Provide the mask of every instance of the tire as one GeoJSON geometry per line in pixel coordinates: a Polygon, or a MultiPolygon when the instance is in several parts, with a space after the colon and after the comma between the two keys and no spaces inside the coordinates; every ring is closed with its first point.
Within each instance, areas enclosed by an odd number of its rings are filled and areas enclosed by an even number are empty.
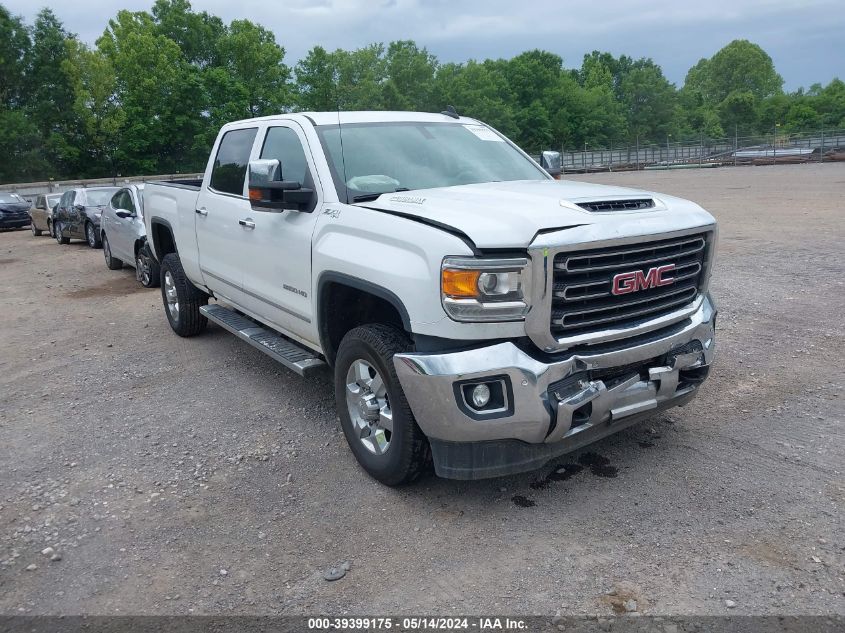
{"type": "Polygon", "coordinates": [[[86,222],[85,227],[86,242],[87,242],[90,248],[95,249],[101,248],[102,244],[101,240],[94,225],[90,222],[86,222]]]}
{"type": "Polygon", "coordinates": [[[161,283],[160,279],[161,273],[159,265],[153,257],[146,242],[138,250],[135,261],[136,271],[136,277],[140,284],[147,288],[151,288],[158,287],[161,283]]]}
{"type": "Polygon", "coordinates": [[[207,318],[200,313],[200,306],[208,304],[208,295],[194,286],[186,277],[179,258],[177,254],[172,253],[165,256],[161,262],[160,277],[161,293],[166,315],[171,327],[176,334],[183,337],[191,337],[200,333],[207,327],[207,318]],[[175,310],[172,308],[175,302],[175,310]]]}
{"type": "Polygon", "coordinates": [[[37,237],[42,235],[42,231],[41,229],[37,229],[34,220],[31,219],[31,223],[30,225],[32,234],[37,237]]]}
{"type": "Polygon", "coordinates": [[[48,228],[47,231],[51,238],[55,239],[56,237],[53,224],[51,220],[48,219],[47,224],[48,228]]]}
{"type": "Polygon", "coordinates": [[[108,269],[113,270],[119,270],[123,268],[123,261],[112,256],[107,236],[103,233],[102,240],[102,244],[105,261],[108,269]]]}
{"type": "Polygon", "coordinates": [[[373,324],[354,328],[345,335],[339,347],[335,365],[335,395],[341,426],[352,451],[362,468],[371,476],[382,483],[391,486],[407,484],[417,479],[425,470],[429,461],[430,451],[427,439],[417,424],[398,380],[393,363],[393,355],[411,349],[411,343],[405,333],[393,326],[373,324]],[[360,387],[367,379],[355,383],[360,368],[369,371],[370,383],[367,388],[360,387]],[[391,430],[388,434],[382,426],[385,412],[392,418],[391,430]],[[384,398],[379,397],[378,379],[372,380],[374,371],[384,384],[384,398]],[[360,413],[365,410],[373,418],[379,419],[365,420],[360,413]]]}
{"type": "Polygon", "coordinates": [[[70,238],[62,236],[62,227],[61,223],[57,223],[59,224],[54,227],[54,236],[57,242],[62,245],[66,245],[70,243],[70,238]]]}

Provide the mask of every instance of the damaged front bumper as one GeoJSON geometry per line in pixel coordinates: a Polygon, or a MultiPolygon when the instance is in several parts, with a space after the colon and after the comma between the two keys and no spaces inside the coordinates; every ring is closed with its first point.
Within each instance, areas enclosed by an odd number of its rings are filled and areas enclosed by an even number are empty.
{"type": "Polygon", "coordinates": [[[707,375],[715,348],[715,308],[709,296],[705,296],[696,312],[688,318],[663,329],[626,340],[580,348],[556,355],[543,355],[541,361],[510,342],[445,354],[409,353],[395,355],[394,362],[401,385],[419,425],[430,441],[437,475],[459,479],[481,479],[532,470],[555,458],[627,427],[659,410],[682,405],[691,399],[707,375]],[[468,394],[477,384],[487,384],[493,396],[486,407],[476,408],[468,394]]]}

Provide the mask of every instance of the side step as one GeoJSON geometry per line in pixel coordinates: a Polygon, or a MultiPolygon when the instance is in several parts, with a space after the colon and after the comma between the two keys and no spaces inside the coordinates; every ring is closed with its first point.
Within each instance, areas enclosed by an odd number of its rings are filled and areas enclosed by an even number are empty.
{"type": "Polygon", "coordinates": [[[200,307],[200,312],[211,321],[219,325],[266,354],[278,362],[302,376],[306,376],[327,364],[313,352],[303,347],[262,326],[246,317],[219,304],[210,304],[200,307]]]}

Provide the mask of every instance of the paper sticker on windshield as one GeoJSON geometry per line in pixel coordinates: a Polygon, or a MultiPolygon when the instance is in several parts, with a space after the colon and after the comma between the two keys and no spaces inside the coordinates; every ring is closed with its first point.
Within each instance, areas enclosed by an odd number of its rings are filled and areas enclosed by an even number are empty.
{"type": "Polygon", "coordinates": [[[481,140],[488,141],[504,142],[504,139],[495,133],[494,131],[487,127],[482,125],[464,125],[465,128],[481,140]]]}

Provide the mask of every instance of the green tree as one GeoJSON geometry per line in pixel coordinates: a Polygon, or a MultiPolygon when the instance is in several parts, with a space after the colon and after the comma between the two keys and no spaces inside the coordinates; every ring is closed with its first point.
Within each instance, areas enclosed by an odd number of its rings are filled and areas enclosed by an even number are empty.
{"type": "Polygon", "coordinates": [[[241,118],[267,115],[282,112],[290,108],[291,96],[288,84],[290,77],[290,70],[283,62],[285,49],[278,45],[272,32],[247,20],[235,20],[231,24],[220,45],[223,54],[224,66],[246,95],[247,110],[241,118]]]}
{"type": "Polygon", "coordinates": [[[125,123],[125,114],[117,99],[115,70],[111,62],[101,51],[93,50],[75,40],[69,40],[68,45],[68,57],[62,64],[62,69],[73,87],[74,97],[74,113],[78,122],[75,137],[75,144],[79,149],[83,175],[98,176],[117,173],[116,157],[119,138],[125,123]]]}
{"type": "Polygon", "coordinates": [[[760,107],[759,100],[751,92],[737,90],[727,95],[719,104],[717,110],[723,129],[731,131],[735,129],[752,130],[758,129],[758,115],[760,107]]]}
{"type": "Polygon", "coordinates": [[[344,110],[384,110],[383,89],[386,73],[384,54],[384,48],[382,44],[372,44],[372,45],[351,51],[336,50],[334,56],[336,61],[337,93],[339,107],[344,110]]]}
{"type": "Polygon", "coordinates": [[[53,12],[45,7],[37,14],[32,30],[32,46],[28,54],[26,100],[28,116],[40,131],[44,150],[62,172],[77,172],[79,161],[78,149],[71,139],[77,126],[74,114],[74,92],[69,79],[63,69],[63,64],[67,60],[69,35],[53,12]]]}
{"type": "Polygon", "coordinates": [[[295,67],[295,99],[298,109],[305,111],[329,111],[338,108],[337,81],[338,65],[336,55],[327,51],[322,46],[315,46],[308,53],[295,67]]]}
{"type": "Polygon", "coordinates": [[[504,63],[488,60],[482,63],[471,60],[465,64],[445,64],[440,67],[435,80],[436,87],[435,92],[437,99],[440,103],[454,105],[460,114],[483,120],[506,135],[515,138],[519,132],[514,105],[514,98],[504,72],[504,63]]]}
{"type": "Polygon", "coordinates": [[[382,101],[385,108],[391,110],[427,110],[439,107],[433,101],[433,89],[434,79],[438,66],[436,58],[424,48],[420,49],[413,41],[396,41],[389,44],[384,58],[385,72],[385,80],[382,87],[383,93],[382,101]]]}
{"type": "Polygon", "coordinates": [[[143,12],[135,13],[120,11],[98,42],[98,47],[115,69],[117,98],[123,109],[126,120],[116,153],[122,171],[138,173],[185,171],[196,169],[206,162],[201,147],[197,147],[196,138],[201,136],[207,120],[206,99],[198,69],[186,61],[179,46],[172,40],[158,33],[151,16],[143,12]]]}
{"type": "Polygon", "coordinates": [[[13,107],[20,104],[22,90],[25,84],[26,66],[31,46],[31,42],[28,29],[20,17],[11,15],[4,6],[0,4],[0,103],[13,107]]]}
{"type": "Polygon", "coordinates": [[[620,100],[623,106],[629,134],[648,139],[661,139],[671,134],[677,136],[679,131],[678,116],[679,102],[676,88],[664,76],[659,66],[649,59],[642,59],[632,63],[620,80],[618,90],[620,100]]]}
{"type": "Polygon", "coordinates": [[[201,68],[222,65],[220,42],[226,34],[226,28],[222,20],[205,12],[195,13],[188,0],[156,0],[151,11],[153,19],[157,26],[157,32],[173,41],[180,47],[186,61],[201,68]]]}
{"type": "Polygon", "coordinates": [[[23,111],[10,109],[0,104],[0,154],[3,158],[0,162],[0,182],[15,182],[39,180],[49,173],[50,165],[45,158],[40,146],[40,133],[36,126],[27,118],[23,111]]]}

